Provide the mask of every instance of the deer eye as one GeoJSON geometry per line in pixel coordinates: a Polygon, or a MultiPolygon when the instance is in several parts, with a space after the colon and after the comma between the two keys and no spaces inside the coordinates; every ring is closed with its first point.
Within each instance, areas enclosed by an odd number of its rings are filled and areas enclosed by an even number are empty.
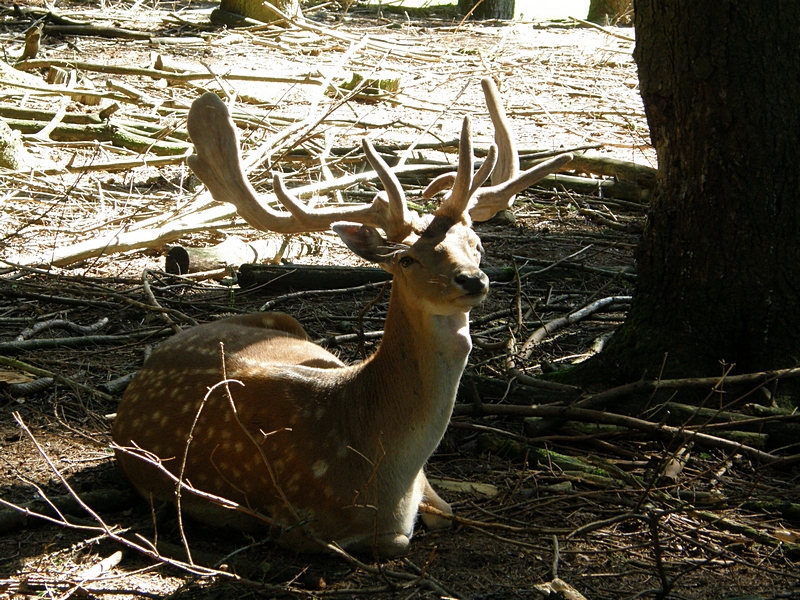
{"type": "Polygon", "coordinates": [[[408,268],[409,267],[416,262],[415,259],[410,256],[407,255],[400,257],[399,262],[400,266],[404,268],[408,268]]]}

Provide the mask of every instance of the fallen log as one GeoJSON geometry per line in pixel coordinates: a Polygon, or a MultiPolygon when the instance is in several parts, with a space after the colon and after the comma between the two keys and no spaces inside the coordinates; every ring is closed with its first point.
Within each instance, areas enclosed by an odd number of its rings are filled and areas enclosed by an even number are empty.
{"type": "MultiPolygon", "coordinates": [[[[295,265],[241,264],[238,280],[240,286],[244,288],[269,284],[272,291],[321,289],[351,287],[390,279],[390,275],[380,268],[368,267],[295,265]]],[[[482,269],[492,282],[505,283],[512,282],[517,275],[534,274],[541,271],[542,267],[534,265],[521,267],[515,271],[513,267],[498,267],[482,269]]],[[[597,269],[577,263],[564,263],[559,264],[565,268],[577,268],[612,276],[618,274],[607,269],[597,269]]],[[[552,262],[540,260],[541,264],[552,265],[552,262]]],[[[623,275],[633,275],[627,272],[623,275]]]]}
{"type": "MultiPolygon", "coordinates": [[[[54,141],[70,142],[85,141],[111,142],[114,146],[123,147],[138,152],[150,152],[157,155],[173,155],[184,154],[192,147],[187,143],[183,143],[176,141],[165,141],[143,136],[112,124],[103,124],[99,125],[89,124],[81,125],[62,123],[51,130],[48,137],[54,141]]],[[[48,123],[37,121],[25,121],[17,119],[5,119],[10,127],[24,134],[34,135],[47,127],[48,123]]]]}
{"type": "Polygon", "coordinates": [[[643,188],[651,190],[655,188],[657,177],[657,170],[648,166],[626,161],[584,153],[577,153],[569,164],[569,169],[575,171],[610,177],[620,181],[632,182],[643,188]]]}
{"type": "Polygon", "coordinates": [[[252,263],[252,264],[277,261],[284,259],[293,259],[309,253],[312,248],[311,244],[303,243],[301,238],[292,237],[260,239],[247,242],[236,236],[230,236],[224,242],[212,247],[198,248],[179,246],[174,246],[165,254],[165,271],[170,274],[183,275],[190,273],[205,272],[252,263]]]}
{"type": "Polygon", "coordinates": [[[270,292],[280,292],[290,290],[303,290],[341,288],[347,288],[389,280],[392,276],[382,269],[369,267],[344,267],[313,265],[267,265],[243,264],[240,269],[238,279],[239,285],[244,288],[257,286],[268,285],[270,292]]]}
{"type": "Polygon", "coordinates": [[[594,179],[558,173],[558,174],[549,175],[537,183],[534,187],[547,189],[566,190],[589,196],[596,195],[630,201],[640,204],[645,204],[649,202],[651,194],[651,190],[645,187],[625,181],[616,181],[612,179],[594,179]]]}

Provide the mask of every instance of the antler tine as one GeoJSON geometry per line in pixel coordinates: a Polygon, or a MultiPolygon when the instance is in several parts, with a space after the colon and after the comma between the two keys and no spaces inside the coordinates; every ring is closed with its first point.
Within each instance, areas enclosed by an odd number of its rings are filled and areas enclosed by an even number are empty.
{"type": "Polygon", "coordinates": [[[519,172],[519,157],[514,137],[511,132],[503,103],[494,81],[487,77],[481,80],[485,100],[495,131],[495,140],[498,150],[497,166],[492,174],[492,186],[478,189],[474,195],[470,215],[474,221],[486,221],[498,212],[513,205],[516,194],[537,182],[549,174],[557,170],[573,159],[571,154],[563,154],[542,163],[522,173],[519,172]]]}
{"type": "Polygon", "coordinates": [[[463,121],[459,144],[459,156],[456,175],[451,192],[436,211],[434,215],[446,215],[456,218],[468,218],[467,210],[470,200],[473,185],[474,156],[471,135],[471,122],[469,116],[465,116],[463,121]]]}
{"type": "Polygon", "coordinates": [[[498,149],[496,145],[492,144],[489,148],[485,159],[474,176],[469,193],[469,197],[472,198],[475,193],[485,182],[493,172],[496,166],[498,159],[498,149]]]}
{"type": "MultiPolygon", "coordinates": [[[[331,224],[336,221],[349,221],[376,227],[383,227],[388,219],[390,208],[386,199],[378,195],[371,204],[357,204],[333,207],[327,207],[310,210],[303,205],[301,201],[286,188],[281,173],[274,173],[273,178],[273,190],[278,200],[290,213],[298,228],[296,232],[324,231],[330,228],[331,224]]],[[[282,215],[285,219],[289,215],[282,215]]]]}
{"type": "Polygon", "coordinates": [[[495,186],[491,186],[478,189],[473,198],[474,203],[470,210],[470,217],[477,221],[484,221],[489,219],[497,213],[510,205],[509,199],[514,197],[518,193],[534,184],[550,174],[558,170],[573,159],[573,154],[565,153],[543,162],[519,174],[515,178],[495,186]]]}
{"type": "Polygon", "coordinates": [[[452,189],[457,174],[453,172],[447,172],[438,176],[431,181],[422,192],[421,195],[424,198],[432,198],[440,192],[452,189]]]}
{"type": "MultiPolygon", "coordinates": [[[[469,216],[476,221],[487,220],[499,211],[512,205],[516,193],[525,187],[517,188],[515,184],[506,185],[507,182],[515,181],[519,173],[519,160],[515,141],[510,129],[503,104],[496,86],[490,77],[481,79],[485,100],[495,131],[495,146],[491,147],[485,162],[465,189],[456,187],[465,184],[465,179],[458,179],[462,171],[461,165],[469,163],[471,175],[472,163],[472,150],[468,119],[465,119],[459,150],[459,162],[458,173],[454,178],[452,174],[446,174],[432,181],[423,193],[423,197],[430,197],[452,185],[452,190],[447,202],[451,199],[460,199],[473,205],[469,210],[469,216]],[[494,193],[486,193],[480,187],[490,175],[497,188],[491,188],[494,193]],[[516,189],[512,193],[505,195],[508,189],[516,189]],[[464,161],[468,149],[469,155],[468,160],[464,161]],[[501,197],[503,202],[498,202],[501,197]]],[[[529,186],[537,180],[526,177],[522,181],[530,181],[529,186]]]]}
{"type": "MultiPolygon", "coordinates": [[[[471,198],[475,192],[486,180],[492,172],[497,162],[497,148],[493,143],[487,152],[487,157],[475,174],[469,192],[471,198]]],[[[438,176],[431,181],[421,193],[422,198],[431,198],[441,191],[453,189],[457,174],[452,172],[448,172],[438,176]]]]}
{"type": "Polygon", "coordinates": [[[388,201],[388,210],[386,216],[386,221],[378,226],[384,229],[389,241],[402,241],[414,230],[414,219],[411,212],[408,208],[405,193],[397,177],[380,155],[376,152],[369,139],[363,138],[362,147],[368,161],[378,175],[383,185],[388,201]]]}
{"type": "MultiPolygon", "coordinates": [[[[481,84],[484,94],[485,100],[495,132],[495,142],[498,147],[498,163],[492,174],[492,183],[496,185],[514,178],[519,172],[519,158],[515,140],[512,134],[501,97],[494,82],[491,78],[487,77],[481,80],[481,84]]],[[[513,202],[512,198],[509,203],[513,202]]]]}

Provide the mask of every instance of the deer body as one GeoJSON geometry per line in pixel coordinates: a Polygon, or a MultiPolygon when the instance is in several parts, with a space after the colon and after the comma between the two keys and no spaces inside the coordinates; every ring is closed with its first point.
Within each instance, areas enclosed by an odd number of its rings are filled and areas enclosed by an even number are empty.
{"type": "MultiPolygon", "coordinates": [[[[189,115],[189,130],[198,152],[189,163],[217,198],[233,202],[249,222],[263,229],[318,230],[326,221],[353,252],[393,274],[393,287],[381,344],[373,356],[359,364],[346,366],[334,355],[309,341],[299,322],[280,312],[231,317],[185,331],[159,346],[125,392],[112,429],[118,460],[135,487],[147,498],[179,502],[181,510],[207,523],[242,528],[269,526],[284,545],[297,550],[318,550],[332,542],[346,549],[392,556],[406,552],[421,502],[450,515],[452,510],[429,485],[422,468],[441,440],[451,415],[457,388],[470,351],[469,311],[486,297],[489,279],[480,270],[480,241],[472,229],[469,213],[472,201],[497,160],[494,146],[474,177],[469,121],[465,120],[452,192],[431,218],[409,212],[398,180],[366,141],[363,148],[386,189],[386,197],[366,207],[344,210],[345,216],[360,222],[332,222],[335,212],[310,213],[275,178],[274,189],[289,213],[279,213],[259,202],[241,171],[235,129],[220,98],[208,93],[194,103],[189,115]]],[[[507,205],[506,190],[519,190],[515,179],[488,196],[498,209],[507,205]]],[[[430,529],[449,527],[450,520],[423,512],[422,519],[430,529]]]]}
{"type": "MultiPolygon", "coordinates": [[[[164,466],[177,475],[194,417],[200,412],[189,448],[184,477],[192,486],[249,507],[289,527],[303,521],[316,537],[355,549],[368,549],[376,532],[390,543],[377,546],[383,555],[402,551],[411,535],[419,503],[425,500],[446,511],[447,507],[427,491],[427,482],[421,469],[445,432],[459,379],[450,375],[454,360],[463,370],[470,344],[462,338],[456,346],[443,345],[462,332],[441,332],[441,344],[432,340],[429,356],[408,357],[407,349],[385,342],[372,358],[359,365],[346,367],[335,357],[297,335],[277,328],[287,315],[270,313],[225,319],[187,331],[161,346],[127,392],[116,422],[136,427],[136,418],[148,421],[146,433],[132,433],[123,425],[114,427],[114,438],[120,446],[136,445],[164,459],[164,466]],[[200,409],[208,388],[223,380],[219,342],[223,344],[227,377],[242,382],[228,385],[241,425],[237,422],[224,389],[219,386],[200,409]],[[160,386],[180,392],[147,417],[143,417],[143,405],[160,386]],[[279,495],[267,468],[269,463],[288,503],[279,495]],[[176,374],[169,357],[190,365],[176,374]],[[285,343],[290,340],[292,351],[287,357],[285,343]]],[[[161,500],[173,500],[176,486],[155,467],[144,468],[135,457],[122,455],[119,459],[135,486],[161,500]]],[[[258,526],[258,520],[183,493],[183,510],[202,521],[250,529],[258,526]]],[[[295,534],[283,542],[312,551],[314,546],[295,534]]],[[[391,320],[387,320],[387,338],[391,340],[391,320]]]]}
{"type": "MultiPolygon", "coordinates": [[[[112,432],[118,446],[139,448],[160,457],[163,467],[179,477],[185,452],[184,478],[192,487],[232,501],[271,518],[291,531],[281,534],[282,543],[301,550],[314,550],[314,545],[291,527],[302,527],[316,537],[356,551],[374,548],[383,556],[404,552],[411,537],[420,502],[427,502],[447,513],[451,509],[430,487],[421,469],[443,436],[451,414],[457,387],[471,348],[467,314],[488,292],[488,279],[479,269],[478,237],[467,227],[441,216],[428,227],[441,233],[421,237],[406,251],[383,265],[396,274],[383,339],[376,353],[361,364],[346,367],[333,355],[309,341],[296,320],[279,312],[234,317],[186,330],[159,347],[125,393],[112,432]],[[203,403],[207,391],[226,377],[232,381],[227,388],[219,385],[203,403]]],[[[134,485],[145,494],[164,501],[175,498],[175,482],[154,465],[146,465],[136,456],[120,452],[119,460],[134,485]]],[[[183,492],[181,508],[187,513],[206,522],[248,528],[259,525],[257,519],[183,492]]],[[[428,526],[447,527],[447,520],[426,516],[428,526]]]]}

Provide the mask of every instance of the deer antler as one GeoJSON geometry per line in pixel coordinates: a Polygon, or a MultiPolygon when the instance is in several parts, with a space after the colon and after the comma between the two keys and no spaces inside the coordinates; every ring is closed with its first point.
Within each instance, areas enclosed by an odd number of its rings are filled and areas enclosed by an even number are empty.
{"type": "MultiPolygon", "coordinates": [[[[541,163],[521,173],[519,171],[519,159],[515,141],[509,126],[502,100],[492,79],[487,77],[481,81],[485,99],[495,131],[495,138],[497,153],[496,165],[491,173],[493,185],[477,189],[473,195],[469,213],[471,218],[476,221],[486,221],[503,209],[510,208],[513,204],[516,194],[564,166],[574,157],[570,154],[562,154],[541,163]]],[[[429,198],[441,191],[452,188],[451,195],[455,193],[456,174],[446,173],[434,179],[422,193],[423,197],[429,198]]],[[[463,159],[459,152],[459,167],[463,159]]],[[[488,155],[484,167],[489,160],[488,155]]]]}
{"type": "Polygon", "coordinates": [[[415,217],[407,208],[404,193],[396,177],[368,142],[364,141],[364,151],[387,191],[385,195],[380,193],[372,203],[309,210],[286,190],[280,175],[274,175],[274,199],[284,205],[288,212],[273,209],[268,204],[269,199],[261,199],[247,179],[242,168],[237,130],[224,103],[217,95],[209,92],[194,101],[189,112],[187,127],[197,153],[188,158],[189,166],[205,185],[215,200],[233,204],[241,216],[256,229],[287,234],[327,230],[333,222],[343,220],[382,228],[393,239],[402,239],[416,222],[415,217]]]}
{"type": "MultiPolygon", "coordinates": [[[[363,148],[368,160],[383,184],[385,192],[378,194],[372,203],[322,208],[310,210],[287,190],[280,175],[274,175],[274,196],[263,199],[259,197],[245,175],[242,165],[237,130],[225,105],[216,94],[207,93],[194,101],[189,112],[187,127],[197,153],[189,157],[188,164],[205,185],[215,200],[233,204],[241,216],[256,229],[286,234],[327,230],[335,221],[348,221],[383,229],[390,241],[403,241],[412,231],[421,232],[425,227],[425,221],[417,214],[408,209],[404,192],[396,176],[367,140],[363,140],[363,148]],[[269,206],[270,199],[278,200],[287,211],[276,210],[269,206]]],[[[491,80],[484,78],[483,83],[486,99],[495,128],[498,146],[492,145],[482,166],[473,176],[473,155],[469,119],[465,119],[460,141],[458,171],[435,179],[422,194],[428,198],[441,189],[452,188],[450,194],[436,213],[485,221],[514,202],[514,195],[567,163],[573,157],[568,154],[558,156],[518,174],[518,157],[500,98],[491,80]],[[500,173],[498,185],[480,187],[491,175],[495,178],[493,171],[500,173]]]]}

